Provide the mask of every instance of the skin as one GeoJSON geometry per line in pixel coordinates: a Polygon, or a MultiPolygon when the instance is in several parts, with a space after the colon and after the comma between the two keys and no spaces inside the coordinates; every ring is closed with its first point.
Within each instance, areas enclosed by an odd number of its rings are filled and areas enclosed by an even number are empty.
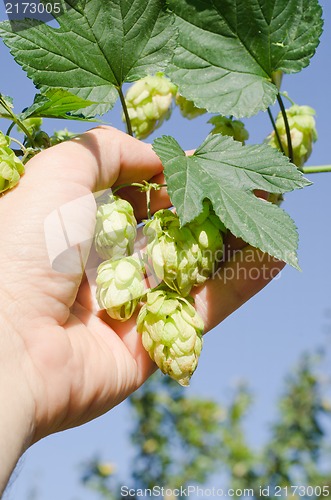
{"type": "MultiPolygon", "coordinates": [[[[162,165],[150,146],[109,127],[101,127],[83,134],[79,139],[63,143],[39,154],[26,165],[26,172],[19,185],[0,199],[0,209],[3,240],[0,247],[0,297],[2,305],[0,315],[0,464],[0,492],[3,490],[18,459],[29,446],[49,434],[82,424],[106,412],[126,398],[142,384],[154,370],[155,366],[141,345],[141,339],[135,328],[135,316],[124,324],[111,320],[103,312],[95,313],[89,285],[83,272],[58,272],[52,268],[45,242],[44,223],[50,213],[67,203],[100,190],[130,182],[150,180],[163,183],[162,165]]],[[[195,291],[196,306],[206,325],[206,331],[211,329],[264,287],[284,264],[231,239],[229,244],[242,250],[225,263],[217,277],[195,291]],[[263,273],[243,279],[241,275],[225,281],[223,273],[235,267],[240,254],[244,268],[264,269],[263,273]],[[250,259],[242,259],[246,252],[250,252],[250,259]]],[[[138,219],[145,217],[145,195],[126,187],[120,193],[133,204],[138,219]]],[[[90,204],[86,212],[73,214],[75,227],[89,226],[92,239],[95,204],[90,204]]],[[[152,211],[170,206],[166,190],[162,189],[152,195],[152,211]]]]}

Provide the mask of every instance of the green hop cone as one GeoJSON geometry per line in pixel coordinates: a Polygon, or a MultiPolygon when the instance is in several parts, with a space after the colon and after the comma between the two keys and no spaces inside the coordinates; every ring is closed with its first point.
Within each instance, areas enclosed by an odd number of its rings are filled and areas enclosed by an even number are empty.
{"type": "Polygon", "coordinates": [[[224,227],[217,217],[212,213],[209,203],[204,203],[204,208],[202,214],[192,222],[181,227],[178,215],[169,210],[160,210],[154,214],[154,218],[145,224],[144,233],[147,238],[147,252],[151,260],[156,276],[170,288],[184,296],[189,294],[193,286],[201,285],[212,275],[216,258],[222,257],[223,247],[223,240],[222,233],[224,227]]]}
{"type": "Polygon", "coordinates": [[[19,158],[17,158],[15,154],[10,147],[6,146],[0,146],[0,193],[12,188],[17,184],[21,176],[24,172],[24,168],[23,164],[19,158]]]}
{"type": "Polygon", "coordinates": [[[195,284],[200,285],[204,283],[213,273],[215,264],[221,260],[223,256],[223,235],[226,231],[225,226],[215,214],[209,202],[204,202],[202,213],[188,225],[196,240],[198,242],[201,253],[201,261],[199,266],[195,284]]]}
{"type": "Polygon", "coordinates": [[[175,101],[177,106],[178,106],[183,117],[191,120],[206,113],[207,112],[205,109],[201,108],[197,108],[192,101],[187,100],[187,99],[178,93],[177,92],[175,101]]]}
{"type": "MultiPolygon", "coordinates": [[[[38,117],[32,117],[26,119],[22,121],[22,123],[29,133],[33,136],[40,130],[43,120],[42,118],[38,117]]],[[[20,133],[25,133],[24,130],[17,126],[17,131],[20,133]]]]}
{"type": "Polygon", "coordinates": [[[144,281],[144,269],[142,264],[139,259],[133,256],[129,256],[120,259],[104,261],[98,268],[96,281],[97,285],[97,292],[96,294],[99,305],[102,309],[106,309],[109,316],[114,319],[125,321],[131,317],[135,310],[141,298],[146,292],[144,281]]]}
{"type": "Polygon", "coordinates": [[[163,373],[167,374],[183,386],[188,386],[191,377],[197,366],[202,347],[203,322],[193,306],[191,297],[185,298],[168,289],[157,289],[147,293],[147,301],[140,310],[137,320],[137,330],[142,336],[142,343],[147,352],[163,373]]]}
{"type": "Polygon", "coordinates": [[[126,95],[125,99],[133,131],[136,137],[140,139],[146,138],[162,124],[164,120],[169,118],[171,114],[171,106],[177,87],[167,78],[162,73],[158,73],[154,76],[148,76],[139,80],[131,86],[126,95]]]}
{"type": "MultiPolygon", "coordinates": [[[[314,117],[315,113],[314,109],[308,106],[304,106],[292,105],[286,112],[290,129],[291,139],[293,151],[293,161],[296,166],[300,168],[305,164],[312,152],[312,145],[317,139],[316,123],[314,117]]],[[[285,124],[282,114],[279,112],[276,122],[276,127],[278,131],[282,145],[287,156],[289,155],[287,138],[285,124]]],[[[271,146],[281,150],[275,132],[273,132],[268,136],[267,141],[271,146]]]]}
{"type": "Polygon", "coordinates": [[[214,127],[211,132],[213,134],[220,134],[233,137],[235,140],[244,144],[247,139],[249,138],[249,134],[245,127],[244,123],[239,120],[234,120],[221,115],[217,115],[212,117],[208,122],[215,126],[214,127]]]}
{"type": "Polygon", "coordinates": [[[125,200],[115,196],[111,195],[108,203],[99,206],[96,217],[95,240],[95,249],[102,258],[108,259],[125,256],[132,254],[137,230],[136,231],[137,224],[131,204],[125,200]]]}

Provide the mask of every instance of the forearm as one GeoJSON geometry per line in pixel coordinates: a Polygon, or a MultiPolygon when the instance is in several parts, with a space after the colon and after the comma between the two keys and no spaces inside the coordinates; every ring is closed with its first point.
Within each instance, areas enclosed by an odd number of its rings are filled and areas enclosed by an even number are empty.
{"type": "Polygon", "coordinates": [[[0,498],[6,486],[12,472],[19,458],[29,446],[34,432],[33,423],[33,404],[30,395],[31,393],[26,381],[23,376],[20,354],[16,349],[15,333],[5,321],[0,321],[0,328],[0,498]]]}

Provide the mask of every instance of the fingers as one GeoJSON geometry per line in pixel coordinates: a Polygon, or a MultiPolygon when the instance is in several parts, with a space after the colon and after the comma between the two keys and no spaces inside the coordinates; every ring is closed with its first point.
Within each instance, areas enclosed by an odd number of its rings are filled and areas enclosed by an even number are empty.
{"type": "Polygon", "coordinates": [[[40,153],[28,162],[26,170],[26,179],[38,180],[38,184],[48,183],[52,180],[63,181],[63,183],[80,185],[93,192],[124,183],[148,180],[162,172],[162,166],[159,159],[152,149],[151,145],[142,142],[114,128],[104,126],[90,130],[74,140],[67,141],[40,153]]]}
{"type": "Polygon", "coordinates": [[[103,321],[103,323],[109,326],[116,331],[116,334],[123,343],[132,357],[136,362],[138,369],[137,387],[141,385],[157,368],[155,364],[151,359],[148,353],[143,346],[141,335],[137,332],[136,323],[138,313],[137,312],[128,320],[124,322],[120,322],[109,317],[106,311],[100,311],[98,314],[98,318],[103,321]]]}
{"type": "Polygon", "coordinates": [[[237,251],[233,258],[224,264],[214,277],[206,282],[204,286],[200,287],[192,293],[195,300],[197,310],[204,321],[206,332],[213,328],[266,286],[270,281],[278,275],[285,265],[284,263],[275,259],[255,248],[247,246],[245,248],[237,251]]]}

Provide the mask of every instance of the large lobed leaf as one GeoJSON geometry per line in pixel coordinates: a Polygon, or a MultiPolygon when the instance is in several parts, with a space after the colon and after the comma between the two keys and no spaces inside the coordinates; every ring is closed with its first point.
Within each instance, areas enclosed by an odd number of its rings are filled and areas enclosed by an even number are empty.
{"type": "Polygon", "coordinates": [[[227,115],[233,115],[238,117],[251,116],[259,111],[264,110],[276,100],[277,88],[272,82],[272,74],[279,70],[289,73],[298,71],[307,66],[317,47],[322,30],[321,9],[317,0],[168,0],[169,7],[176,16],[176,25],[179,32],[178,45],[168,75],[179,87],[181,94],[201,108],[227,115]]]}
{"type": "Polygon", "coordinates": [[[254,188],[274,193],[283,193],[309,185],[309,181],[304,178],[300,172],[284,155],[267,145],[255,146],[243,146],[231,138],[216,134],[208,137],[192,156],[187,156],[174,138],[165,136],[154,141],[153,148],[163,163],[168,192],[183,225],[188,223],[201,213],[203,200],[208,199],[212,202],[215,213],[229,230],[236,236],[242,238],[251,245],[298,268],[297,255],[298,238],[296,228],[290,216],[277,206],[256,197],[253,192],[254,188]]]}
{"type": "Polygon", "coordinates": [[[117,89],[125,82],[134,81],[151,73],[164,70],[170,59],[175,45],[175,29],[173,25],[173,16],[165,12],[164,0],[47,0],[47,4],[61,4],[61,13],[56,17],[60,27],[55,28],[36,20],[26,20],[0,23],[0,35],[16,60],[26,71],[37,87],[63,88],[84,99],[99,103],[83,109],[87,116],[104,113],[112,107],[118,96],[117,89]]]}

